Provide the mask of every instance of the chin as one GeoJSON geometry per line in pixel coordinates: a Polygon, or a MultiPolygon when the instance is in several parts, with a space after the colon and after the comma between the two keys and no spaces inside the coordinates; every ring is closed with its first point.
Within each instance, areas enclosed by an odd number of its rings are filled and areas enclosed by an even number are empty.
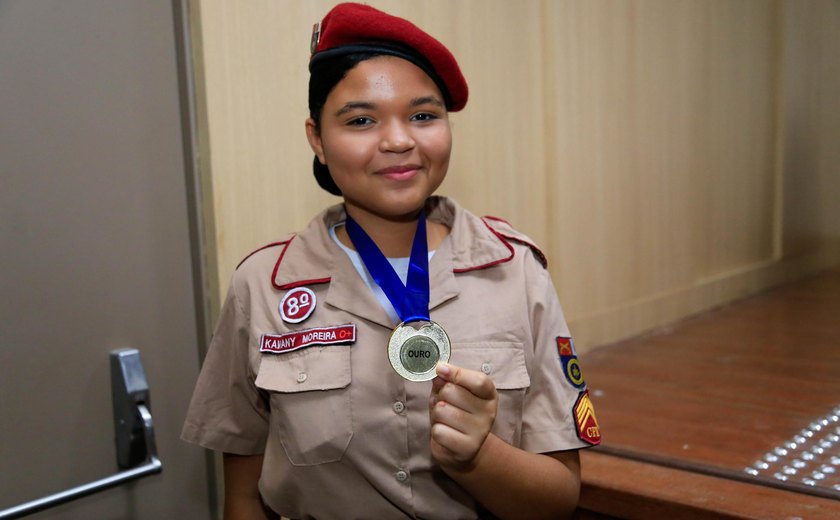
{"type": "Polygon", "coordinates": [[[390,220],[399,221],[406,221],[415,219],[419,211],[423,208],[423,204],[421,203],[416,205],[399,207],[400,208],[388,208],[388,210],[380,212],[380,215],[390,220]]]}
{"type": "Polygon", "coordinates": [[[405,198],[400,198],[387,205],[394,216],[413,216],[423,208],[427,199],[431,196],[431,194],[423,194],[405,198]]]}
{"type": "Polygon", "coordinates": [[[434,192],[430,186],[418,186],[406,186],[400,189],[369,190],[360,192],[344,191],[346,203],[362,211],[390,220],[409,220],[415,218],[417,213],[422,209],[426,201],[434,192]]]}
{"type": "Polygon", "coordinates": [[[405,200],[386,202],[380,204],[368,206],[362,205],[357,206],[364,211],[374,214],[386,219],[396,221],[404,221],[414,219],[419,211],[423,208],[426,198],[410,200],[405,200]]]}

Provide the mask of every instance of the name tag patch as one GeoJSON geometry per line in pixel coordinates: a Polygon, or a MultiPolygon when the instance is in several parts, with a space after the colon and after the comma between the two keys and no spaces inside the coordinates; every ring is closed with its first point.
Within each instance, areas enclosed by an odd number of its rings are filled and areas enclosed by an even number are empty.
{"type": "Polygon", "coordinates": [[[349,344],[356,343],[356,326],[352,323],[341,325],[313,328],[290,332],[282,334],[263,334],[260,343],[260,352],[280,354],[315,345],[326,345],[349,344]]]}

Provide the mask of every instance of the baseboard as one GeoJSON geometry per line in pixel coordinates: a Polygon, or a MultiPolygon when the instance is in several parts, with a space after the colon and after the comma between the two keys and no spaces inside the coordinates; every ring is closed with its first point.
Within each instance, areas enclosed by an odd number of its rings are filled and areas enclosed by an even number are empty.
{"type": "Polygon", "coordinates": [[[819,251],[757,263],[698,279],[691,284],[671,291],[632,301],[598,313],[583,317],[568,316],[568,320],[579,354],[593,348],[639,335],[676,322],[682,319],[782,284],[806,277],[840,265],[840,242],[832,242],[824,245],[819,251]]]}

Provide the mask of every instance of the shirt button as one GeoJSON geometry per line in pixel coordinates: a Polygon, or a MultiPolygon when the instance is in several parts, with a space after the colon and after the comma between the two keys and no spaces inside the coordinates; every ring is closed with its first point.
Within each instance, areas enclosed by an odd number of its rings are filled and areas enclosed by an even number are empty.
{"type": "Polygon", "coordinates": [[[307,377],[307,374],[304,372],[300,372],[297,377],[297,381],[298,383],[302,383],[306,381],[307,377]]]}
{"type": "Polygon", "coordinates": [[[408,476],[407,472],[403,470],[399,470],[395,475],[396,479],[401,482],[403,482],[407,480],[408,476]]]}
{"type": "Polygon", "coordinates": [[[403,402],[397,401],[392,406],[394,412],[398,414],[402,413],[405,409],[405,406],[403,402]]]}
{"type": "Polygon", "coordinates": [[[485,374],[488,375],[491,373],[492,369],[491,365],[488,363],[483,363],[481,367],[481,371],[485,374]]]}

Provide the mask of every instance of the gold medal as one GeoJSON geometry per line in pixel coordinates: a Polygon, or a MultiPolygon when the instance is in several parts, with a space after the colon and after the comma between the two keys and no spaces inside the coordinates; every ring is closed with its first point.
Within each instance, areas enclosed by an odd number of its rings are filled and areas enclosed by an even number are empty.
{"type": "Polygon", "coordinates": [[[451,350],[450,340],[443,328],[433,321],[418,321],[407,324],[404,322],[397,326],[391,335],[388,346],[389,361],[396,372],[405,379],[416,382],[432,380],[436,375],[435,366],[439,361],[448,362],[451,350]]]}

